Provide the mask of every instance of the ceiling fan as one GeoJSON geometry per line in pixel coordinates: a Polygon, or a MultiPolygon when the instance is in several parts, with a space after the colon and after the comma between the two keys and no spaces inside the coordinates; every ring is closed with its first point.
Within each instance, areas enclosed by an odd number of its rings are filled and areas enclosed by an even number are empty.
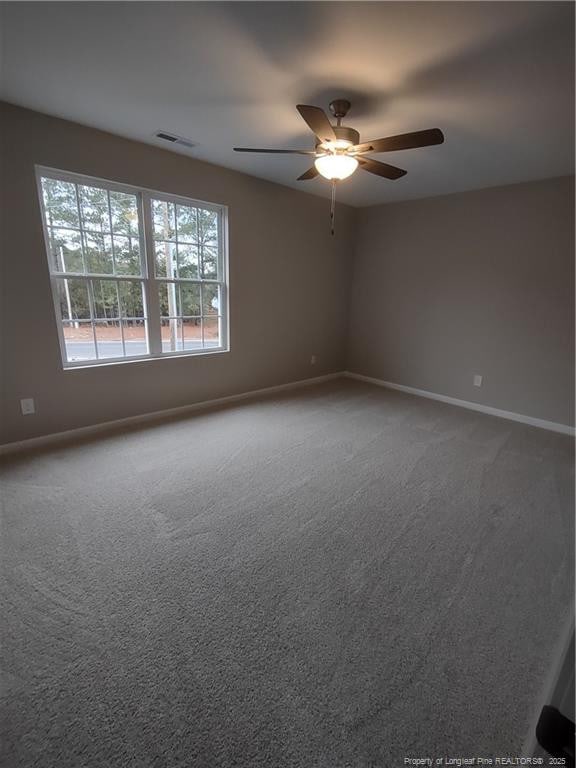
{"type": "Polygon", "coordinates": [[[316,137],[316,145],[314,150],[300,149],[287,149],[233,148],[238,152],[311,155],[315,157],[314,165],[297,179],[310,180],[320,174],[329,180],[341,180],[348,177],[359,167],[373,174],[395,180],[407,174],[405,170],[365,157],[370,153],[378,153],[423,147],[443,143],[444,139],[442,132],[438,128],[397,135],[360,143],[360,135],[355,129],[341,125],[352,104],[343,98],[330,102],[330,110],[336,119],[336,125],[331,124],[325,112],[320,107],[305,105],[297,105],[297,109],[316,137]]]}
{"type": "Polygon", "coordinates": [[[332,125],[326,113],[319,107],[307,105],[297,105],[297,109],[304,120],[315,135],[316,141],[314,150],[300,149],[268,149],[235,147],[234,151],[241,152],[308,155],[314,158],[314,164],[297,179],[301,181],[311,180],[320,175],[332,182],[332,203],[331,212],[332,226],[334,217],[335,183],[351,176],[359,168],[373,174],[392,180],[397,180],[408,173],[403,169],[372,159],[369,154],[423,147],[444,143],[443,132],[438,128],[402,134],[361,143],[359,132],[352,128],[341,125],[352,104],[346,99],[338,99],[331,102],[329,107],[336,120],[336,125],[332,125]]]}

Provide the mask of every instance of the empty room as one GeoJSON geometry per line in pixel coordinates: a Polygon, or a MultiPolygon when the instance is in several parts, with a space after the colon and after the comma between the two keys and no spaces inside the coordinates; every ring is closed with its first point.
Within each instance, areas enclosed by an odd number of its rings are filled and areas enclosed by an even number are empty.
{"type": "Polygon", "coordinates": [[[434,766],[574,766],[574,2],[0,2],[0,384],[0,628],[0,766],[11,768],[430,768],[434,766]]]}

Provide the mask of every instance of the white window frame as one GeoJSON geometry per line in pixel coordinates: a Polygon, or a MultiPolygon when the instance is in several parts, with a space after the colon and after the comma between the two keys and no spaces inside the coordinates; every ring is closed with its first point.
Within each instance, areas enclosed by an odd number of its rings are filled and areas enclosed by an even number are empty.
{"type": "MultiPolygon", "coordinates": [[[[67,370],[89,367],[115,365],[176,357],[205,356],[230,351],[229,314],[228,212],[228,206],[198,200],[151,189],[43,166],[35,166],[36,180],[48,267],[49,271],[63,368],[67,370]],[[140,224],[139,233],[142,275],[106,275],[54,272],[50,256],[50,243],[46,219],[41,178],[49,178],[126,193],[136,196],[140,224]],[[99,358],[92,360],[68,361],[57,286],[57,280],[62,278],[103,279],[118,281],[142,282],[144,289],[144,307],[146,335],[149,352],[145,355],[99,358]],[[199,208],[216,212],[218,225],[218,280],[211,280],[157,277],[155,273],[155,245],[152,214],[152,199],[199,208]],[[159,284],[168,282],[187,283],[200,286],[204,283],[218,284],[220,288],[220,345],[216,347],[162,352],[159,284]]],[[[95,343],[96,355],[98,350],[95,343]]]]}

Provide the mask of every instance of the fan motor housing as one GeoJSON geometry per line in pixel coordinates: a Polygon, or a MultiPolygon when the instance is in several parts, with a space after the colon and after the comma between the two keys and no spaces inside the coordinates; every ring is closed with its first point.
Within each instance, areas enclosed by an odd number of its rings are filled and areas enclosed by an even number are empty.
{"type": "Polygon", "coordinates": [[[354,145],[360,143],[360,137],[359,132],[352,128],[347,127],[343,126],[333,126],[334,133],[335,133],[338,139],[343,140],[350,141],[354,145]]]}
{"type": "MultiPolygon", "coordinates": [[[[360,143],[360,137],[359,132],[352,128],[347,127],[343,126],[332,126],[337,139],[338,140],[343,140],[349,142],[353,145],[360,143]]],[[[321,142],[317,142],[317,147],[324,146],[321,142]]]]}

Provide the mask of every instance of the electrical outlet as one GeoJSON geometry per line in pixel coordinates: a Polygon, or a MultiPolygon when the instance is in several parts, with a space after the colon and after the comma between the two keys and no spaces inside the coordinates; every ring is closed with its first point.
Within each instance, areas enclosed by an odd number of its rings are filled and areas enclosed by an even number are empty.
{"type": "Polygon", "coordinates": [[[482,379],[483,379],[482,375],[475,374],[473,377],[473,382],[474,386],[479,387],[483,386],[482,385],[482,379]]]}
{"type": "Polygon", "coordinates": [[[310,359],[310,363],[311,365],[315,365],[317,361],[317,359],[316,355],[312,355],[310,359]]]}
{"type": "Polygon", "coordinates": [[[30,415],[35,413],[35,402],[33,398],[25,398],[20,400],[21,409],[22,415],[30,415]]]}

